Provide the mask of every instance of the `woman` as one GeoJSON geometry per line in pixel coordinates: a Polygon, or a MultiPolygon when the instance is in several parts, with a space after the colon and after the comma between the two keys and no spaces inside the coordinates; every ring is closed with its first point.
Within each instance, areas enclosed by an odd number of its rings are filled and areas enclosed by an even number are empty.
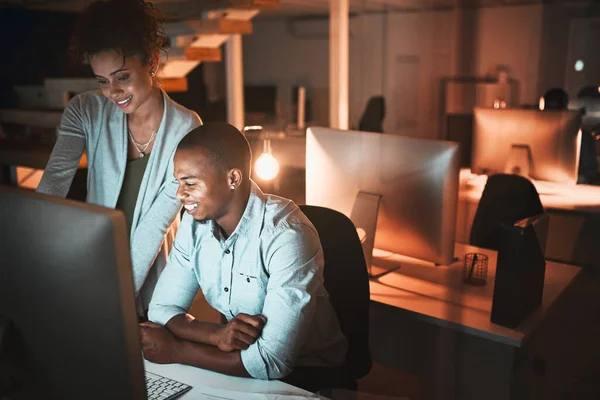
{"type": "Polygon", "coordinates": [[[180,204],[176,198],[177,184],[173,177],[173,158],[178,142],[190,131],[201,124],[200,116],[171,100],[158,85],[156,75],[159,64],[160,52],[165,50],[166,42],[157,18],[157,12],[151,3],[142,0],[93,2],[79,17],[73,38],[73,49],[76,55],[89,63],[100,87],[98,91],[82,93],[71,100],[63,113],[55,145],[37,192],[66,197],[82,154],[85,148],[88,163],[87,202],[111,208],[118,208],[124,212],[130,235],[130,244],[134,283],[139,313],[144,315],[157,279],[166,262],[166,257],[179,221],[180,204]]]}

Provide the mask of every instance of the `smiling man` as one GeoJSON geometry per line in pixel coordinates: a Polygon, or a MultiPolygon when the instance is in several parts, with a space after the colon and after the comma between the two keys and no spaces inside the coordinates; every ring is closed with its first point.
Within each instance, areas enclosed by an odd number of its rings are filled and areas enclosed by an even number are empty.
{"type": "Polygon", "coordinates": [[[287,378],[287,382],[315,391],[322,387],[337,387],[343,378],[338,367],[344,362],[347,345],[323,284],[323,252],[315,228],[291,200],[264,194],[250,178],[251,152],[246,138],[233,126],[223,123],[210,123],[194,129],[180,143],[174,159],[174,174],[179,183],[177,198],[183,203],[186,213],[182,221],[167,265],[156,287],[149,311],[150,322],[140,325],[144,355],[150,361],[158,363],[182,363],[231,375],[268,379],[287,378]],[[210,305],[227,317],[228,324],[218,325],[198,321],[187,313],[200,288],[210,305]]]}

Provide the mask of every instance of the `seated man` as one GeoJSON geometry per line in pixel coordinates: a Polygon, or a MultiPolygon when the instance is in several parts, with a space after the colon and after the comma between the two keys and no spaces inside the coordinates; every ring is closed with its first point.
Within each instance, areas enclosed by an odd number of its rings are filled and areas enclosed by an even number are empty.
{"type": "MultiPolygon", "coordinates": [[[[264,379],[279,379],[301,370],[334,371],[344,362],[347,344],[323,284],[323,253],[317,232],[307,218],[292,201],[271,195],[265,195],[250,178],[251,152],[246,138],[233,126],[223,123],[208,123],[193,130],[180,142],[174,160],[175,177],[179,182],[177,197],[184,204],[185,212],[168,263],[159,280],[149,307],[149,322],[141,324],[141,336],[145,358],[155,363],[182,363],[231,375],[264,379]],[[228,324],[222,325],[200,322],[187,313],[199,289],[203,292],[209,304],[227,318],[228,324]]],[[[299,383],[308,379],[288,381],[312,391],[319,389],[299,383]]]]}

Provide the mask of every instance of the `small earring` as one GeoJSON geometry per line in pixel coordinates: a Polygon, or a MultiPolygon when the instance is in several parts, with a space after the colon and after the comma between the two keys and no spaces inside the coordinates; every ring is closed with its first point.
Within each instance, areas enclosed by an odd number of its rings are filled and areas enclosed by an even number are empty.
{"type": "Polygon", "coordinates": [[[151,71],[150,75],[153,77],[155,76],[155,71],[151,71]]]}
{"type": "Polygon", "coordinates": [[[230,187],[231,190],[235,190],[236,186],[232,184],[230,187]]]}

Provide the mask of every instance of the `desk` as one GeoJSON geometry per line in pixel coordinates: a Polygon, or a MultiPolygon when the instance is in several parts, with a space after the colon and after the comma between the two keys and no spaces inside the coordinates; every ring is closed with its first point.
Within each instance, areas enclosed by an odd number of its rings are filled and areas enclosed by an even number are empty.
{"type": "MultiPolygon", "coordinates": [[[[239,395],[238,399],[248,398],[247,393],[257,393],[270,395],[272,396],[263,396],[265,400],[269,399],[276,400],[278,395],[282,395],[281,400],[284,400],[283,396],[300,396],[296,399],[307,398],[318,398],[313,394],[304,390],[277,380],[268,381],[246,378],[233,377],[194,367],[178,364],[168,364],[164,365],[152,363],[144,359],[145,369],[150,372],[185,383],[194,388],[180,397],[183,400],[194,400],[207,398],[206,394],[211,394],[220,389],[237,393],[231,393],[234,395],[239,395]]],[[[221,400],[227,400],[230,398],[222,397],[221,400]]]]}
{"type": "MultiPolygon", "coordinates": [[[[571,185],[539,181],[533,181],[539,194],[543,206],[550,214],[548,237],[546,245],[546,258],[577,265],[600,265],[600,236],[600,186],[582,185],[571,185]]],[[[469,169],[461,169],[460,176],[459,199],[457,213],[456,242],[469,243],[470,230],[483,191],[487,180],[487,175],[472,175],[469,169]]]]}
{"type": "MultiPolygon", "coordinates": [[[[399,269],[371,280],[371,349],[374,362],[422,376],[435,390],[435,399],[538,399],[559,398],[562,393],[578,393],[570,385],[577,382],[579,393],[593,392],[597,400],[600,388],[594,387],[596,376],[600,376],[600,365],[591,361],[600,356],[597,336],[600,331],[600,307],[598,278],[591,279],[582,268],[547,261],[542,306],[514,330],[491,323],[490,318],[496,266],[496,252],[457,243],[454,254],[461,260],[449,266],[440,266],[379,251],[374,251],[374,268],[389,270],[400,265],[399,269]],[[462,262],[465,253],[474,251],[489,255],[487,286],[477,287],[462,284],[462,262]]],[[[565,398],[588,399],[574,395],[565,398]]]]}

